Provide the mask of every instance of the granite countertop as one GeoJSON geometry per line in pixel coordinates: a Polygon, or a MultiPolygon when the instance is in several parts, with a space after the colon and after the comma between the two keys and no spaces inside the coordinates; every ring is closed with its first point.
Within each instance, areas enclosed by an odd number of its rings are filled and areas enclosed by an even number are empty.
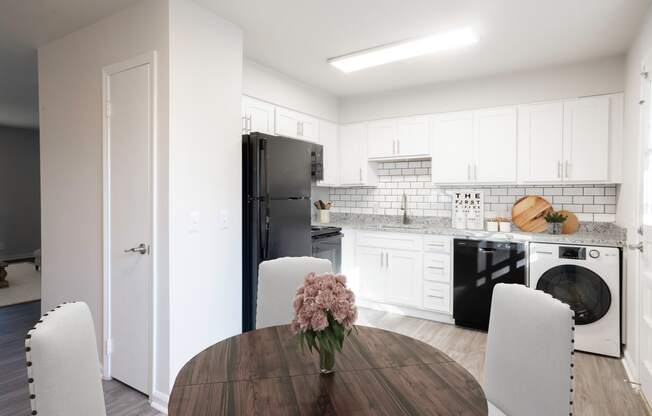
{"type": "Polygon", "coordinates": [[[401,224],[401,218],[397,216],[392,216],[361,214],[346,214],[332,213],[329,225],[370,231],[398,232],[422,234],[442,235],[503,241],[515,241],[536,242],[619,247],[624,247],[626,243],[626,230],[611,223],[587,222],[580,225],[579,231],[573,234],[554,235],[545,233],[531,233],[519,231],[516,226],[512,224],[512,232],[493,232],[481,230],[464,230],[452,228],[450,219],[437,217],[413,217],[408,225],[401,224]]]}

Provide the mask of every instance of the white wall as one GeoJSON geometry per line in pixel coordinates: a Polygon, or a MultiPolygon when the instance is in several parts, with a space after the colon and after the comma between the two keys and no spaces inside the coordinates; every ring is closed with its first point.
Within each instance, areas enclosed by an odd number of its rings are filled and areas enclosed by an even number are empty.
{"type": "MultiPolygon", "coordinates": [[[[617,211],[617,224],[627,228],[629,243],[637,243],[636,229],[639,223],[640,181],[641,144],[640,137],[640,109],[641,73],[643,61],[652,51],[652,8],[649,8],[642,27],[627,56],[625,79],[625,101],[623,163],[623,178],[617,211]]],[[[638,303],[640,294],[638,288],[638,256],[636,252],[630,250],[626,253],[629,260],[626,265],[626,325],[627,335],[626,358],[632,371],[636,371],[639,359],[638,330],[638,303]]]]}
{"type": "Polygon", "coordinates": [[[225,338],[241,332],[241,149],[240,102],[242,90],[242,35],[241,30],[190,0],[172,0],[170,4],[170,367],[170,384],[184,364],[201,350],[225,338]],[[228,211],[229,224],[227,229],[222,229],[217,221],[221,210],[228,211]],[[189,217],[194,211],[199,215],[200,224],[197,231],[190,230],[189,217]]]}
{"type": "Polygon", "coordinates": [[[168,378],[167,329],[167,242],[168,78],[168,8],[166,0],[143,0],[117,14],[39,48],[39,89],[41,140],[40,146],[41,156],[42,244],[43,250],[42,309],[47,310],[64,301],[81,300],[87,302],[92,312],[100,353],[103,332],[102,317],[102,118],[102,67],[154,50],[158,53],[158,152],[156,156],[159,174],[157,178],[159,195],[157,206],[160,221],[157,226],[159,239],[154,243],[159,251],[159,264],[158,323],[157,388],[167,389],[168,378]]]}
{"type": "Polygon", "coordinates": [[[478,108],[526,103],[590,95],[618,92],[624,91],[623,77],[625,60],[623,56],[617,56],[577,64],[505,74],[475,79],[436,84],[374,94],[340,98],[340,123],[346,123],[391,117],[463,110],[478,108]]]}
{"type": "Polygon", "coordinates": [[[281,73],[245,58],[243,70],[243,93],[247,95],[291,109],[305,113],[334,122],[338,121],[339,105],[337,97],[312,86],[300,82],[281,73]]]}

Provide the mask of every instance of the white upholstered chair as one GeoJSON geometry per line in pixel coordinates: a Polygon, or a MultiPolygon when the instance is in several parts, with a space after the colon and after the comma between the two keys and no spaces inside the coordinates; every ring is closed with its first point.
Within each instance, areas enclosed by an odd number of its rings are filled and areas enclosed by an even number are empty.
{"type": "Polygon", "coordinates": [[[27,335],[25,344],[27,363],[30,400],[33,415],[52,416],[68,416],[77,415],[102,416],[106,415],[98,354],[92,317],[88,307],[84,302],[64,303],[44,315],[27,335]]]}
{"type": "Polygon", "coordinates": [[[494,287],[486,352],[484,388],[489,405],[489,415],[526,416],[566,416],[572,413],[572,367],[574,315],[569,306],[543,292],[515,284],[499,284],[494,287]]]}
{"type": "Polygon", "coordinates": [[[256,328],[262,328],[271,326],[289,324],[293,318],[292,303],[297,290],[301,286],[306,275],[312,272],[319,274],[332,272],[332,266],[329,260],[310,257],[286,257],[262,262],[259,266],[256,319],[256,328]]]}

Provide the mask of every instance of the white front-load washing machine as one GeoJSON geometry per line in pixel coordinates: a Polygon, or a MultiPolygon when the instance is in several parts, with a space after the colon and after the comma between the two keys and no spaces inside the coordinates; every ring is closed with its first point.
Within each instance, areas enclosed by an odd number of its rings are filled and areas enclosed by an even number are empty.
{"type": "Polygon", "coordinates": [[[530,287],[546,292],[570,306],[575,313],[575,350],[619,357],[621,352],[620,309],[620,249],[613,247],[581,246],[541,243],[530,243],[529,260],[530,287]]]}

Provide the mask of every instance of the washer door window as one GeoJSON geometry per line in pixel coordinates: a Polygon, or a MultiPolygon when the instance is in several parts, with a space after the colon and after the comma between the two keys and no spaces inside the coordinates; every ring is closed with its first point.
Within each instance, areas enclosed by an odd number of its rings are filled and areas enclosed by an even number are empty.
{"type": "Polygon", "coordinates": [[[609,310],[611,303],[611,294],[607,285],[599,275],[584,267],[573,265],[561,265],[550,269],[543,274],[537,283],[536,289],[541,290],[568,304],[575,313],[575,324],[584,325],[592,323],[602,318],[609,310]]]}

